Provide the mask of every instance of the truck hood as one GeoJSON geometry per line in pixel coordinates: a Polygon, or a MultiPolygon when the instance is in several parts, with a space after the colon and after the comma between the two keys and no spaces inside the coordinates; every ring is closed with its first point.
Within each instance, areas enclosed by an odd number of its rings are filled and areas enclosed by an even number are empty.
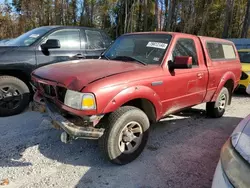
{"type": "Polygon", "coordinates": [[[79,91],[88,84],[100,79],[117,74],[135,70],[141,69],[145,67],[145,65],[141,65],[133,62],[129,62],[105,60],[98,59],[94,60],[92,59],[90,60],[80,60],[70,61],[44,66],[33,71],[32,75],[41,79],[57,82],[58,84],[62,84],[69,89],[79,91]]]}
{"type": "Polygon", "coordinates": [[[231,136],[232,144],[234,147],[245,160],[250,164],[250,115],[247,116],[247,117],[243,119],[235,129],[231,136]]]}

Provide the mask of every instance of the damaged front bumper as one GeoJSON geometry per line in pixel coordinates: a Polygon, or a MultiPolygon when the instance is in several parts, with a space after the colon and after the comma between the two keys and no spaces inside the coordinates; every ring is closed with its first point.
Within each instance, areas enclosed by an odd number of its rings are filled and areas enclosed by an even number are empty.
{"type": "Polygon", "coordinates": [[[35,112],[35,108],[37,109],[36,111],[45,112],[47,113],[54,127],[57,128],[64,130],[67,135],[68,136],[73,139],[79,139],[77,138],[88,139],[98,139],[103,135],[104,131],[104,129],[102,128],[97,128],[89,126],[83,126],[77,125],[71,121],[67,119],[63,116],[61,115],[60,111],[57,106],[50,102],[45,100],[43,103],[44,104],[39,104],[36,102],[35,101],[33,106],[40,106],[40,107],[33,107],[32,111],[33,109],[35,112]]]}

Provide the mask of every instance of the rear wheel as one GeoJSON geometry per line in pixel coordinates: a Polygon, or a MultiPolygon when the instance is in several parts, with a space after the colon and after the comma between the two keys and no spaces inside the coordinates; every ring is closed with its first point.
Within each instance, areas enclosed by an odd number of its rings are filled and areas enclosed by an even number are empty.
{"type": "Polygon", "coordinates": [[[107,159],[114,163],[122,165],[126,164],[136,159],[141,153],[145,147],[148,139],[149,132],[149,128],[150,124],[148,118],[144,112],[137,108],[130,106],[125,106],[120,108],[116,111],[111,114],[108,119],[108,123],[103,136],[99,140],[100,147],[107,159]]]}
{"type": "Polygon", "coordinates": [[[19,79],[15,77],[9,76],[0,76],[0,116],[9,116],[18,114],[24,111],[28,105],[30,100],[30,91],[28,87],[24,82],[19,79]]]}
{"type": "Polygon", "coordinates": [[[217,100],[214,102],[208,102],[206,105],[206,111],[208,116],[210,117],[217,118],[222,117],[225,112],[225,110],[227,106],[229,99],[230,95],[228,89],[225,87],[223,87],[218,96],[217,100]]]}

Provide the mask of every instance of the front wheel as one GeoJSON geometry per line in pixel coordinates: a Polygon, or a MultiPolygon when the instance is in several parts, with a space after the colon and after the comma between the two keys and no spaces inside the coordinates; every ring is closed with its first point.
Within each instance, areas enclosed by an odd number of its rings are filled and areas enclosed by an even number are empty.
{"type": "Polygon", "coordinates": [[[213,118],[217,118],[222,117],[225,112],[225,110],[227,106],[229,99],[230,95],[228,89],[225,87],[223,87],[218,96],[217,100],[214,102],[208,102],[206,105],[206,111],[208,116],[213,118]]]}
{"type": "Polygon", "coordinates": [[[25,110],[25,109],[28,105],[30,100],[30,92],[28,87],[24,82],[19,79],[15,77],[9,76],[0,76],[0,116],[9,116],[18,114],[25,110]]]}
{"type": "Polygon", "coordinates": [[[146,145],[148,138],[149,134],[149,130],[150,124],[148,118],[144,112],[137,108],[130,106],[125,106],[120,108],[116,111],[110,114],[108,118],[108,123],[103,136],[99,140],[100,147],[105,156],[113,163],[123,165],[128,163],[136,159],[142,152],[146,145]]]}

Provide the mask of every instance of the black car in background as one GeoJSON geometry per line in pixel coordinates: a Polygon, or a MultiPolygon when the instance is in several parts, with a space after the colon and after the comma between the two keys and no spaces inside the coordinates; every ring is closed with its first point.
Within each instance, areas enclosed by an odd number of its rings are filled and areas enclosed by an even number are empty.
{"type": "Polygon", "coordinates": [[[32,94],[32,85],[30,82],[30,75],[33,70],[39,67],[54,63],[56,63],[70,60],[98,58],[100,55],[112,42],[109,36],[103,31],[98,29],[85,27],[65,26],[43,26],[29,31],[20,36],[5,43],[0,48],[0,116],[8,116],[21,113],[29,104],[32,94]]]}
{"type": "Polygon", "coordinates": [[[0,44],[1,46],[6,44],[7,43],[11,40],[13,39],[2,39],[1,41],[0,39],[0,44]]]}

